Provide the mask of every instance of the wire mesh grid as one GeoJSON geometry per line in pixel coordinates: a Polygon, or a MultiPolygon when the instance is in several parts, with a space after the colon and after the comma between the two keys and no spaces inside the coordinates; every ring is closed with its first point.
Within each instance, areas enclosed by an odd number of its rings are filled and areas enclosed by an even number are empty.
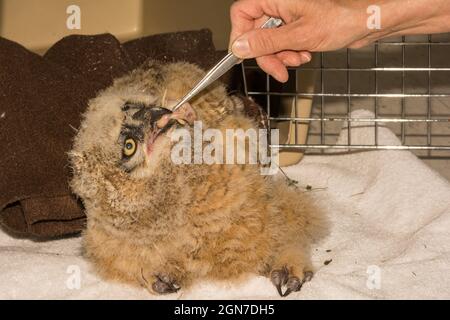
{"type": "Polygon", "coordinates": [[[266,110],[271,129],[281,123],[300,124],[308,125],[308,137],[306,141],[298,141],[298,137],[295,133],[295,141],[271,146],[289,149],[300,149],[311,154],[323,153],[327,149],[360,150],[392,149],[401,150],[410,150],[421,158],[438,159],[450,159],[450,34],[404,37],[377,42],[371,46],[357,50],[350,49],[318,54],[310,64],[297,68],[289,68],[290,79],[288,83],[281,85],[261,71],[254,61],[247,62],[242,66],[245,94],[255,100],[266,110]],[[374,142],[369,144],[352,143],[352,127],[365,122],[373,124],[374,142]],[[311,100],[312,110],[309,116],[299,116],[296,107],[292,113],[280,107],[285,99],[291,99],[294,106],[301,100],[311,100]],[[388,145],[379,142],[379,130],[381,126],[390,128],[399,138],[401,145],[388,145]],[[351,116],[355,109],[366,109],[371,111],[373,116],[363,118],[351,116]],[[348,127],[346,143],[335,143],[343,126],[348,127]],[[312,86],[302,85],[302,82],[313,82],[312,86]]]}

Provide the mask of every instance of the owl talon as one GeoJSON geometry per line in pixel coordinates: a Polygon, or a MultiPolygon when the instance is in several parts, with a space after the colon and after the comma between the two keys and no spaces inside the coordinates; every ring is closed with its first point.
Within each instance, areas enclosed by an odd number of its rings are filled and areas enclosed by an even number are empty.
{"type": "Polygon", "coordinates": [[[288,270],[285,266],[281,269],[271,271],[271,281],[275,286],[278,292],[281,297],[287,297],[291,293],[300,291],[304,283],[309,281],[312,279],[313,273],[309,271],[304,272],[304,275],[302,281],[299,277],[290,275],[288,270]],[[283,294],[282,287],[284,286],[287,288],[283,294]]]}
{"type": "Polygon", "coordinates": [[[283,296],[284,297],[288,296],[291,292],[299,292],[303,284],[303,281],[299,281],[301,280],[297,277],[293,276],[291,278],[290,276],[286,284],[286,288],[287,288],[283,296]]]}
{"type": "Polygon", "coordinates": [[[314,273],[311,271],[306,271],[304,272],[303,283],[311,281],[313,277],[314,273]]]}
{"type": "Polygon", "coordinates": [[[282,286],[286,284],[288,277],[288,271],[286,267],[283,268],[278,270],[273,270],[270,277],[272,282],[276,288],[279,294],[279,295],[283,297],[282,288],[282,286]]]}
{"type": "Polygon", "coordinates": [[[159,294],[165,294],[176,293],[181,288],[178,286],[166,276],[156,276],[157,280],[152,284],[152,287],[153,291],[159,294]]]}

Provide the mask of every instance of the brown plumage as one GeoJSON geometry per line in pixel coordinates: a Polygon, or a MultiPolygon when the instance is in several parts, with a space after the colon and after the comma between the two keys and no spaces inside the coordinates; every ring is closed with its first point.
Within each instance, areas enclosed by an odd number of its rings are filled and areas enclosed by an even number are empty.
{"type": "MultiPolygon", "coordinates": [[[[160,108],[167,101],[176,101],[199,80],[204,73],[192,64],[180,63],[161,65],[151,61],[125,77],[121,78],[91,101],[70,153],[74,175],[71,185],[74,191],[83,200],[88,218],[87,228],[84,234],[84,245],[87,256],[104,277],[144,286],[154,293],[169,293],[188,286],[197,279],[239,280],[252,273],[267,275],[282,294],[281,287],[286,287],[284,295],[299,290],[304,281],[311,279],[310,246],[312,239],[321,234],[324,226],[322,216],[312,205],[307,194],[288,186],[284,179],[261,175],[258,165],[174,164],[170,157],[171,145],[169,132],[181,124],[174,125],[154,141],[155,120],[172,116],[160,108]]],[[[257,128],[257,124],[242,113],[242,103],[238,98],[228,96],[224,87],[217,83],[191,102],[196,118],[202,121],[204,128],[216,128],[222,131],[234,128],[257,128]]]]}

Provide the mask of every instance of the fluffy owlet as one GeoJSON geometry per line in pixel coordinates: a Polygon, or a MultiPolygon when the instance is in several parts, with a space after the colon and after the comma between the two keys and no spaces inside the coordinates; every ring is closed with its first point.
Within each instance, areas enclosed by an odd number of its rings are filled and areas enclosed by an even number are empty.
{"type": "Polygon", "coordinates": [[[170,112],[170,104],[180,98],[203,76],[203,72],[193,65],[185,63],[161,64],[151,62],[119,79],[90,102],[70,153],[70,159],[74,174],[71,183],[72,189],[83,201],[87,216],[87,228],[84,234],[84,245],[87,256],[105,278],[118,280],[146,287],[150,292],[160,294],[176,292],[180,288],[186,288],[197,279],[238,280],[252,273],[263,274],[271,280],[281,295],[300,290],[303,283],[311,278],[310,244],[323,227],[323,220],[305,193],[287,185],[285,180],[261,174],[257,164],[175,164],[171,157],[171,150],[175,142],[169,136],[177,127],[190,129],[194,120],[202,122],[203,129],[213,128],[223,132],[227,129],[239,128],[244,130],[258,127],[255,121],[243,115],[242,100],[228,96],[224,87],[218,82],[176,112],[170,112]]]}

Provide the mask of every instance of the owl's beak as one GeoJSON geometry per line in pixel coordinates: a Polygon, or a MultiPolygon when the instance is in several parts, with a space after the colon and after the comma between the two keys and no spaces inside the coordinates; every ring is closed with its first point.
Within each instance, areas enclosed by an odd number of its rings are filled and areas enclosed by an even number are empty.
{"type": "Polygon", "coordinates": [[[159,136],[164,133],[168,131],[174,124],[178,123],[182,125],[186,125],[187,124],[192,125],[196,119],[196,113],[188,102],[174,112],[169,109],[163,108],[153,108],[147,112],[151,113],[150,114],[150,132],[148,133],[147,148],[147,152],[149,156],[153,150],[153,146],[159,136]]]}
{"type": "Polygon", "coordinates": [[[153,128],[157,129],[161,129],[162,128],[161,124],[168,124],[166,123],[170,120],[172,113],[172,111],[168,109],[162,107],[158,107],[156,108],[152,108],[146,112],[148,113],[148,119],[150,122],[150,126],[153,128]]]}
{"type": "Polygon", "coordinates": [[[168,112],[161,115],[156,122],[156,127],[160,129],[164,129],[172,124],[177,122],[183,125],[187,124],[192,125],[196,118],[196,114],[192,107],[189,103],[185,103],[178,109],[174,112],[168,109],[162,108],[168,112]]]}

